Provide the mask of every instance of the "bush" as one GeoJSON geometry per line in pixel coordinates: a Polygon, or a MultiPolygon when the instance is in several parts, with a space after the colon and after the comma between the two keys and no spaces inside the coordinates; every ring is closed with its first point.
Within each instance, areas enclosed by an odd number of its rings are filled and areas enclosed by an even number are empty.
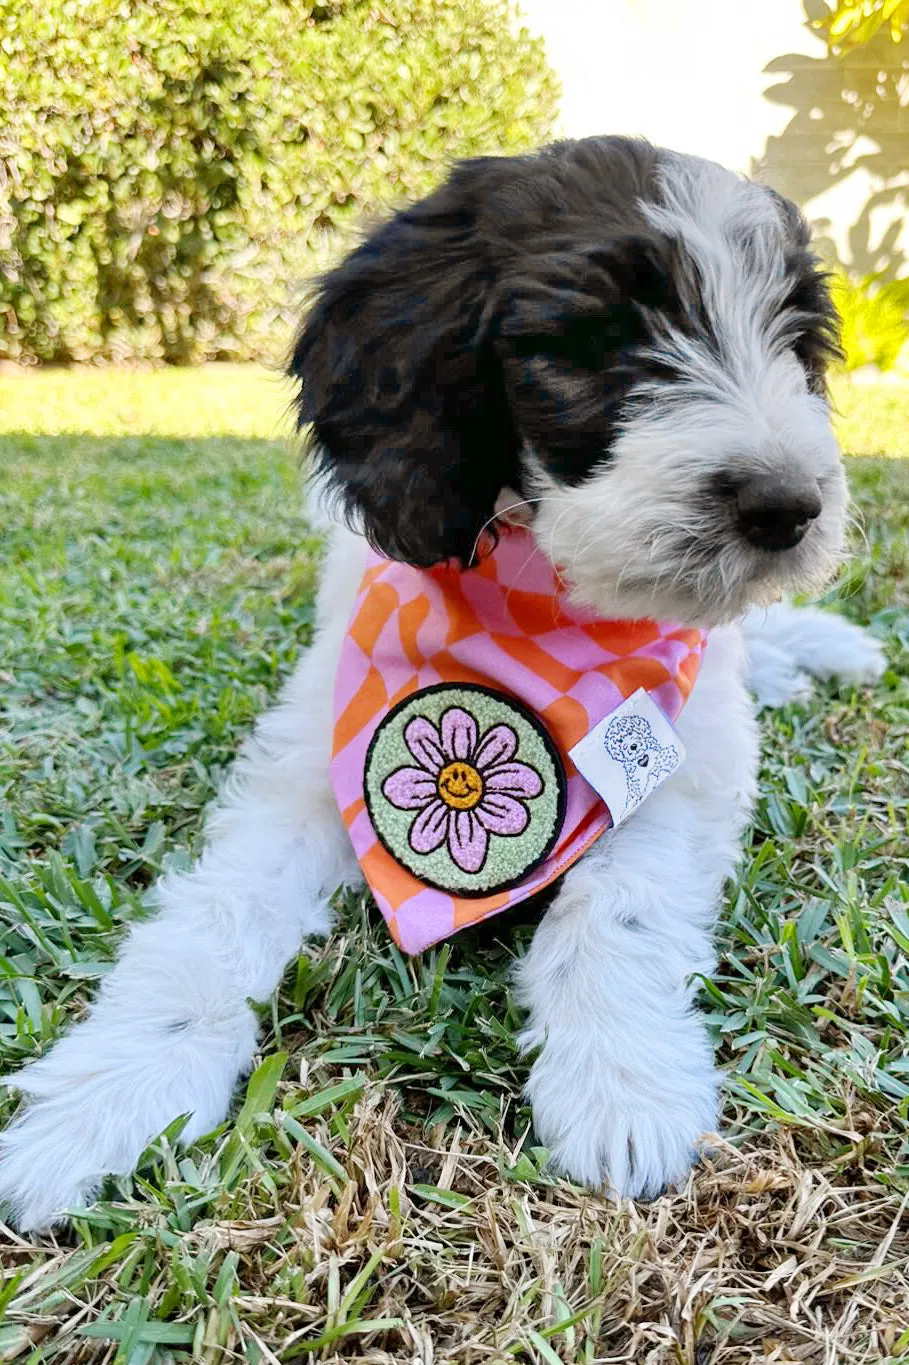
{"type": "Polygon", "coordinates": [[[0,317],[0,357],[29,361],[156,359],[179,363],[273,355],[287,340],[295,283],[324,261],[365,214],[427,192],[454,158],[492,150],[515,151],[544,140],[550,134],[557,92],[539,43],[513,27],[507,0],[241,0],[44,0],[6,8],[0,35],[0,317]]]}
{"type": "Polygon", "coordinates": [[[808,7],[812,27],[826,35],[831,51],[841,54],[868,43],[882,30],[888,33],[893,43],[899,43],[909,27],[909,0],[834,0],[833,8],[824,0],[812,0],[808,7]]]}
{"type": "Polygon", "coordinates": [[[842,342],[845,370],[851,371],[867,366],[875,366],[884,372],[895,367],[909,342],[909,280],[883,281],[873,276],[855,280],[836,270],[833,279],[833,296],[842,322],[842,342]]]}

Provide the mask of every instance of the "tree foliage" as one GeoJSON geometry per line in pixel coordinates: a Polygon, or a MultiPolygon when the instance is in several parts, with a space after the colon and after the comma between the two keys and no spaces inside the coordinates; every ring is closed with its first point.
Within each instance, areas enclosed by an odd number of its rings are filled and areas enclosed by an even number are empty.
{"type": "Polygon", "coordinates": [[[833,276],[833,296],[841,321],[841,338],[845,368],[850,371],[870,366],[886,371],[893,369],[900,360],[909,335],[909,279],[881,280],[872,276],[857,280],[838,269],[833,276]]]}
{"type": "MultiPolygon", "coordinates": [[[[835,68],[843,76],[842,95],[837,107],[849,111],[852,136],[840,144],[844,150],[863,132],[875,148],[839,174],[851,174],[854,164],[876,173],[886,184],[868,204],[879,210],[886,197],[897,200],[904,194],[899,177],[905,163],[905,138],[900,139],[902,92],[901,72],[881,57],[888,40],[898,45],[909,30],[909,0],[804,0],[810,26],[826,36],[831,55],[842,59],[835,68]]],[[[898,256],[894,267],[866,273],[838,269],[834,281],[834,296],[842,322],[842,342],[846,369],[852,370],[871,365],[885,371],[899,364],[909,342],[909,279],[894,277],[902,261],[898,256]]],[[[899,222],[895,219],[886,238],[892,251],[898,250],[899,222]]],[[[860,224],[867,238],[869,219],[867,207],[851,235],[861,237],[860,224]]]]}
{"type": "Polygon", "coordinates": [[[0,357],[46,361],[141,358],[183,362],[274,353],[292,307],[294,287],[367,214],[427,191],[456,157],[493,150],[513,152],[545,139],[551,129],[558,92],[539,43],[515,28],[507,0],[242,0],[46,0],[0,8],[0,357]]]}
{"type": "Polygon", "coordinates": [[[831,9],[823,0],[819,0],[818,12],[812,23],[815,28],[825,34],[832,50],[842,52],[864,45],[882,30],[888,33],[894,43],[900,42],[909,27],[909,0],[836,0],[831,9]]]}

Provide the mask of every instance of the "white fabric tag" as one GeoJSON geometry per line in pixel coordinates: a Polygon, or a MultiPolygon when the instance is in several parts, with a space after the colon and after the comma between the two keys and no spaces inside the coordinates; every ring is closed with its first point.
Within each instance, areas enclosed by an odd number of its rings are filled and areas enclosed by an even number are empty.
{"type": "Polygon", "coordinates": [[[584,778],[597,792],[608,806],[614,827],[618,825],[679,767],[685,756],[685,751],[672,726],[643,687],[630,696],[600,722],[569,751],[569,755],[584,778]]]}

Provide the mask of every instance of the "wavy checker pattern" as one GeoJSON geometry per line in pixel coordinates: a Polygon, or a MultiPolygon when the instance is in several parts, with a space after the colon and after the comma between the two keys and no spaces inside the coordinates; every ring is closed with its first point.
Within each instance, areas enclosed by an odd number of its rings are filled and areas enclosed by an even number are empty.
{"type": "Polygon", "coordinates": [[[413,954],[525,899],[558,878],[611,824],[609,810],[567,757],[573,745],[635,690],[644,687],[671,722],[677,718],[697,677],[707,636],[699,629],[647,620],[601,620],[569,603],[566,588],[526,531],[508,531],[478,567],[465,571],[443,565],[426,571],[370,554],[341,654],[335,688],[332,776],[338,806],[366,878],[397,945],[413,954]],[[512,889],[484,897],[461,897],[427,886],[394,860],[377,838],[364,801],[364,765],[371,737],[387,712],[409,695],[440,683],[469,683],[497,689],[518,699],[542,719],[563,757],[568,779],[565,817],[558,840],[546,861],[512,889]]]}

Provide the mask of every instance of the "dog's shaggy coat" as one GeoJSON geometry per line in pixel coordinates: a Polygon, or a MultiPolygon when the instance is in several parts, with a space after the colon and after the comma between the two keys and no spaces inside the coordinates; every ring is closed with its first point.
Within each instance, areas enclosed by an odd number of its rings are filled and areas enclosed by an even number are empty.
{"type": "Polygon", "coordinates": [[[456,557],[467,568],[497,516],[521,519],[585,605],[607,618],[649,616],[712,627],[700,679],[678,725],[688,760],[623,826],[605,835],[565,876],[516,975],[528,1017],[521,1044],[535,1055],[527,1085],[538,1137],[569,1176],[630,1195],[649,1194],[686,1174],[699,1135],[716,1127],[718,1080],[691,981],[712,968],[712,927],[723,883],[734,867],[755,787],[758,735],[745,675],[764,703],[804,694],[810,674],[872,679],[882,667],[878,645],[835,616],[768,603],[827,581],[841,554],[847,490],[825,400],[824,367],[835,346],[834,313],[796,208],[771,191],[705,162],[618,138],[562,143],[531,157],[466,162],[435,195],[394,217],[326,279],[293,353],[301,423],[312,424],[314,458],[349,525],[334,531],[324,565],[315,642],[241,754],[193,871],[166,876],[157,888],[158,916],[133,928],[90,1013],[44,1057],[11,1080],[31,1100],[0,1141],[0,1191],[22,1227],[39,1227],[91,1195],[105,1173],[130,1171],[149,1140],[184,1111],[188,1140],[220,1123],[257,1043],[252,1001],[268,998],[304,937],[328,931],[330,896],[359,874],[328,783],[332,688],[339,649],[363,566],[363,534],[384,553],[421,566],[456,557]]]}

